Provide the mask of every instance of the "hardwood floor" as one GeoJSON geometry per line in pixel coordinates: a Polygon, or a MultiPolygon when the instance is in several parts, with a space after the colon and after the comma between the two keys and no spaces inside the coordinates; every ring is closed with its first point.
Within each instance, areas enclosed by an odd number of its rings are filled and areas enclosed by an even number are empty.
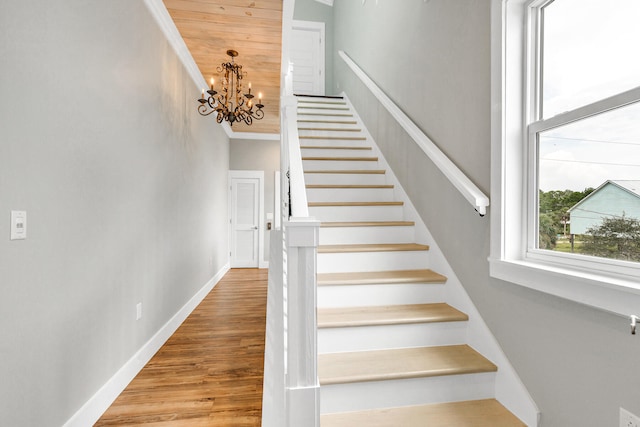
{"type": "Polygon", "coordinates": [[[261,415],[267,284],[267,270],[247,269],[235,269],[229,271],[226,275],[135,378],[94,426],[122,426],[195,427],[199,426],[218,427],[258,427],[261,423],[261,415]]]}

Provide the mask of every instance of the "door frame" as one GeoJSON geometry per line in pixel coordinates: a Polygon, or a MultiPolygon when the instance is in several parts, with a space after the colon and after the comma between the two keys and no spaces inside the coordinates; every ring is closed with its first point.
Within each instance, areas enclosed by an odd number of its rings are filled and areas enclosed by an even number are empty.
{"type": "Polygon", "coordinates": [[[232,180],[235,178],[243,178],[258,179],[259,183],[258,224],[258,268],[268,268],[268,263],[264,259],[264,238],[265,240],[264,226],[264,171],[248,170],[229,170],[228,175],[228,221],[229,262],[231,266],[232,251],[231,253],[233,234],[231,227],[232,215],[232,180]]]}
{"type": "Polygon", "coordinates": [[[294,20],[292,22],[292,29],[316,32],[320,34],[320,42],[319,47],[320,51],[319,60],[319,66],[321,71],[320,86],[320,93],[324,95],[325,91],[326,70],[325,63],[326,50],[325,43],[325,22],[294,20]]]}

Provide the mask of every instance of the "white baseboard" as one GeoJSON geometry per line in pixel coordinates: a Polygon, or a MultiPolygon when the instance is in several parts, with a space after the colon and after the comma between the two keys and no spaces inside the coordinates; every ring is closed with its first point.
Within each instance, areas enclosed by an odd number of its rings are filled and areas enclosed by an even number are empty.
{"type": "Polygon", "coordinates": [[[228,262],[148,341],[113,376],[65,423],[63,427],[84,427],[93,425],[109,407],[132,380],[171,336],[227,272],[230,268],[228,262]]]}

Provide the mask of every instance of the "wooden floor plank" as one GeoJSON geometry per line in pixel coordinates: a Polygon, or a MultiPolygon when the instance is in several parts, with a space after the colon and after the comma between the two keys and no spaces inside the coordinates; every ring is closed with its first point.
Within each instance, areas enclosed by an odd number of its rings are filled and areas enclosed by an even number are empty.
{"type": "Polygon", "coordinates": [[[232,269],[222,279],[129,385],[94,426],[129,426],[196,427],[200,426],[217,427],[257,427],[261,425],[262,395],[266,309],[267,270],[247,269],[232,269]]]}

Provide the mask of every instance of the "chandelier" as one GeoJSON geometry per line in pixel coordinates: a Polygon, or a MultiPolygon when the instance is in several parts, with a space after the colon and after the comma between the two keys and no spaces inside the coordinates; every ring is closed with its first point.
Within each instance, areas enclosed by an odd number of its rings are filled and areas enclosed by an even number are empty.
{"type": "Polygon", "coordinates": [[[232,127],[234,122],[244,122],[248,125],[251,125],[254,119],[259,120],[264,117],[262,98],[262,94],[259,92],[257,104],[253,104],[254,95],[251,92],[251,83],[248,84],[248,89],[247,93],[243,93],[242,79],[246,76],[246,72],[242,72],[242,65],[234,63],[234,58],[238,56],[238,52],[234,50],[227,50],[227,54],[232,58],[229,62],[222,63],[217,69],[218,73],[223,75],[221,83],[222,88],[220,95],[214,88],[214,80],[212,77],[210,89],[206,91],[209,95],[206,99],[204,88],[201,97],[199,101],[198,111],[203,117],[217,112],[216,121],[219,123],[226,119],[232,127]]]}

